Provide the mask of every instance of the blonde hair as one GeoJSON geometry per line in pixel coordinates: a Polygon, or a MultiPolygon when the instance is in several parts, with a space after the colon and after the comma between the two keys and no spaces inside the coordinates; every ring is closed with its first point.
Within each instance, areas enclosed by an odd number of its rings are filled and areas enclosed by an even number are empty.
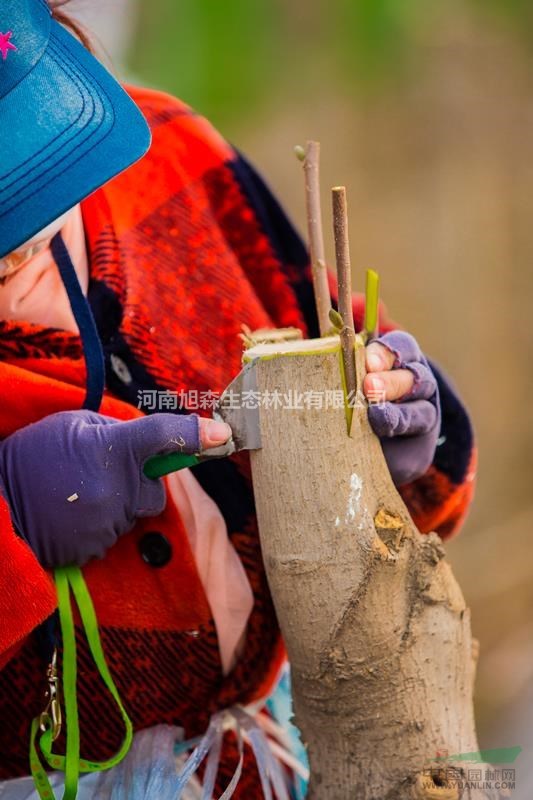
{"type": "Polygon", "coordinates": [[[87,34],[81,25],[70,16],[63,8],[70,0],[48,0],[48,3],[51,9],[53,18],[72,32],[77,37],[87,50],[92,52],[92,48],[90,40],[87,34]]]}

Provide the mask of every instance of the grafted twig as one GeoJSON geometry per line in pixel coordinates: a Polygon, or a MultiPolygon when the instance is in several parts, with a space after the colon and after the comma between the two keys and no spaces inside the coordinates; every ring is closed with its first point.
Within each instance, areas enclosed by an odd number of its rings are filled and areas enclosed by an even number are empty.
{"type": "Polygon", "coordinates": [[[349,248],[347,207],[345,187],[333,187],[332,192],[333,218],[339,295],[339,312],[343,322],[343,326],[340,332],[347,393],[350,398],[354,396],[356,388],[356,376],[354,355],[355,335],[352,301],[351,268],[349,248]]]}
{"type": "Polygon", "coordinates": [[[302,160],[305,178],[306,211],[313,284],[320,333],[321,337],[327,335],[331,330],[329,315],[331,304],[327,275],[321,211],[319,163],[320,159],[320,142],[307,141],[305,151],[301,148],[296,149],[298,157],[302,160]]]}

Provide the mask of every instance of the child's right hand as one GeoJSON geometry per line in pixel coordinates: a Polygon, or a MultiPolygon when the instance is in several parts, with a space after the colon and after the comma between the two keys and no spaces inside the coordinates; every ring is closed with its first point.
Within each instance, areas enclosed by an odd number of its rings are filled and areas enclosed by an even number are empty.
{"type": "Polygon", "coordinates": [[[124,422],[89,411],[80,410],[53,414],[10,435],[0,445],[0,492],[8,502],[15,527],[30,546],[43,566],[52,568],[69,564],[81,565],[94,557],[102,557],[120,536],[133,528],[138,517],[156,516],[165,508],[165,491],[162,481],[146,478],[143,472],[144,461],[155,455],[176,452],[191,454],[223,444],[232,434],[229,426],[192,415],[159,414],[124,422]]]}

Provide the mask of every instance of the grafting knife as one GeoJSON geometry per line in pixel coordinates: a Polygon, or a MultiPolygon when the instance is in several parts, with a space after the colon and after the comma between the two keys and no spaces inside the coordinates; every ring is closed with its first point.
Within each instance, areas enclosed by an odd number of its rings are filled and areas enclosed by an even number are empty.
{"type": "Polygon", "coordinates": [[[156,479],[175,471],[206,461],[226,457],[239,450],[255,450],[261,447],[259,416],[259,397],[257,389],[256,363],[257,358],[247,364],[223,392],[213,411],[213,420],[229,423],[232,430],[232,436],[225,444],[194,455],[179,453],[172,453],[164,455],[157,455],[147,460],[144,466],[144,473],[148,478],[156,479]]]}

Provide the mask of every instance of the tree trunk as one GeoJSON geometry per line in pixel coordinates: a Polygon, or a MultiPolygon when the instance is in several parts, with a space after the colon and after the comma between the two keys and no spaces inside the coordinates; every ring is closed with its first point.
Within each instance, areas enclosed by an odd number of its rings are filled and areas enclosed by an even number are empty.
{"type": "MultiPolygon", "coordinates": [[[[311,769],[309,796],[313,800],[402,800],[406,798],[486,798],[498,796],[477,786],[461,785],[473,767],[484,773],[485,765],[451,758],[445,763],[434,760],[441,753],[456,755],[478,751],[472,701],[475,666],[469,611],[445,557],[438,534],[420,535],[392,482],[378,440],[369,427],[365,402],[355,407],[349,436],[344,405],[336,401],[342,391],[340,349],[338,336],[314,340],[258,345],[245,352],[245,361],[257,359],[257,383],[261,398],[260,417],[262,448],[251,453],[253,479],[264,562],[292,668],[295,720],[308,747],[311,769]]],[[[357,349],[357,375],[359,389],[363,378],[364,347],[357,349]]]]}

